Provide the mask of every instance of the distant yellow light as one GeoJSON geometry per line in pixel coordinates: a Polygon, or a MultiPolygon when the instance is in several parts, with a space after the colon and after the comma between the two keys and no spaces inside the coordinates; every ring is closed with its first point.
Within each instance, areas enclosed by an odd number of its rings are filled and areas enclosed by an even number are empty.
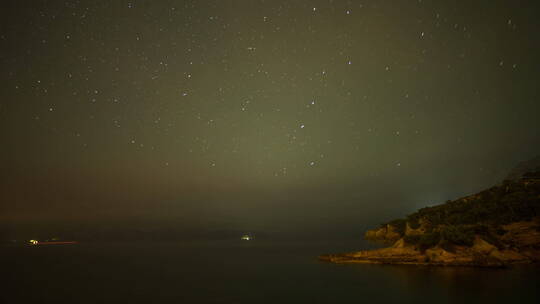
{"type": "Polygon", "coordinates": [[[36,240],[29,240],[29,243],[33,245],[37,245],[38,243],[38,241],[36,240]]]}

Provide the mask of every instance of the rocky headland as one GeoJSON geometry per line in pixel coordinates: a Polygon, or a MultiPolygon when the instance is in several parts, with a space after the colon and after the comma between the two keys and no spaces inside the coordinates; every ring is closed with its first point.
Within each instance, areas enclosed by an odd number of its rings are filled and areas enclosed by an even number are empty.
{"type": "Polygon", "coordinates": [[[365,239],[386,243],[389,247],[379,249],[337,254],[322,255],[318,259],[335,263],[409,264],[418,265],[452,266],[503,267],[514,264],[540,262],[540,169],[533,171],[529,171],[484,191],[436,206],[423,208],[403,219],[393,220],[365,233],[365,239]]]}

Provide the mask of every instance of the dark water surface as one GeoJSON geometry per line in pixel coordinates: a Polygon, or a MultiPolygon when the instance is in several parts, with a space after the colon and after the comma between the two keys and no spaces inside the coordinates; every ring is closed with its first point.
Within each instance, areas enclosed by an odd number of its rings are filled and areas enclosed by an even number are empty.
{"type": "Polygon", "coordinates": [[[231,241],[183,242],[82,243],[78,245],[22,247],[0,247],[0,264],[3,277],[0,287],[0,303],[398,303],[540,303],[539,283],[540,269],[536,266],[517,267],[509,269],[484,269],[374,265],[338,265],[319,262],[315,257],[323,253],[349,251],[366,245],[358,242],[277,242],[256,240],[251,242],[231,241]]]}

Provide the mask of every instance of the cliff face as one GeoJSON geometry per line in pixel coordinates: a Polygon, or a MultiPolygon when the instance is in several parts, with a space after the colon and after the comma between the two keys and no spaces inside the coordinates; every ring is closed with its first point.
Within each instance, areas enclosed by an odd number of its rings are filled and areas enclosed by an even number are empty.
{"type": "Polygon", "coordinates": [[[386,243],[392,243],[396,241],[402,237],[400,235],[393,226],[389,224],[384,225],[384,226],[377,229],[369,230],[366,232],[364,236],[366,240],[377,241],[383,242],[386,243]]]}
{"type": "Polygon", "coordinates": [[[391,247],[374,250],[362,251],[340,254],[333,254],[320,256],[320,260],[336,263],[360,263],[383,264],[404,264],[446,266],[504,267],[512,264],[540,262],[540,231],[540,224],[537,220],[529,222],[518,222],[507,226],[503,237],[515,245],[511,247],[499,248],[477,236],[474,239],[472,246],[454,246],[451,251],[439,245],[423,250],[417,246],[408,244],[402,237],[394,243],[391,247]]]}
{"type": "Polygon", "coordinates": [[[383,225],[377,229],[370,230],[365,233],[365,239],[385,242],[393,245],[387,248],[374,250],[321,256],[321,260],[338,263],[374,263],[473,266],[496,267],[519,263],[540,262],[540,181],[538,172],[525,174],[517,181],[509,181],[481,192],[436,206],[421,209],[404,219],[397,219],[383,225]]]}
{"type": "Polygon", "coordinates": [[[405,227],[403,232],[400,232],[401,229],[389,223],[384,225],[378,229],[374,229],[366,231],[364,238],[367,240],[376,241],[385,243],[392,244],[404,236],[412,236],[421,235],[425,233],[428,225],[420,221],[420,226],[415,229],[411,228],[410,223],[405,223],[405,227]]]}
{"type": "Polygon", "coordinates": [[[502,227],[505,232],[501,237],[501,241],[511,247],[526,251],[529,249],[532,249],[540,247],[540,219],[537,218],[536,221],[526,222],[518,222],[506,225],[502,227]]]}

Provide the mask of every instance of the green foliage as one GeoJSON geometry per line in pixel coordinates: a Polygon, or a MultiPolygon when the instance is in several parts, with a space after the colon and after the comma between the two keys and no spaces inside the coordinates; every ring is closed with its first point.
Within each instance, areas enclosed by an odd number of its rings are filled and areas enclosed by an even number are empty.
{"type": "Polygon", "coordinates": [[[411,228],[416,229],[420,226],[419,221],[421,219],[429,223],[434,227],[441,225],[471,225],[481,223],[498,226],[518,221],[528,221],[535,217],[540,215],[540,184],[536,184],[525,186],[522,183],[514,182],[509,185],[494,187],[484,191],[473,197],[453,201],[449,201],[444,204],[423,208],[414,213],[407,216],[407,220],[411,228]]]}
{"type": "Polygon", "coordinates": [[[415,214],[412,214],[407,217],[407,221],[412,229],[416,229],[420,228],[420,224],[419,219],[420,221],[420,217],[417,213],[413,213],[415,214]]]}
{"type": "Polygon", "coordinates": [[[408,235],[404,237],[404,239],[405,243],[411,245],[415,245],[419,243],[420,239],[420,235],[408,235]]]}
{"type": "Polygon", "coordinates": [[[409,235],[404,238],[405,242],[410,245],[416,245],[421,251],[425,251],[427,249],[436,246],[441,240],[441,235],[438,231],[434,231],[436,232],[422,234],[420,235],[409,235]]]}
{"type": "Polygon", "coordinates": [[[472,246],[474,239],[474,230],[469,227],[464,226],[460,225],[461,226],[448,226],[442,227],[441,231],[441,235],[444,239],[453,244],[460,245],[468,246],[472,246]]]}
{"type": "Polygon", "coordinates": [[[423,251],[427,249],[435,246],[439,243],[441,239],[441,235],[440,233],[436,231],[437,232],[427,233],[421,235],[418,245],[421,250],[423,251]]]}
{"type": "Polygon", "coordinates": [[[479,235],[482,239],[495,246],[502,249],[503,245],[500,240],[500,236],[502,236],[505,232],[501,227],[485,225],[486,224],[480,224],[472,227],[474,234],[479,235]]]}
{"type": "Polygon", "coordinates": [[[443,238],[439,244],[440,247],[445,250],[449,252],[455,253],[456,251],[455,244],[443,238]]]}
{"type": "Polygon", "coordinates": [[[499,238],[504,232],[500,226],[519,221],[529,221],[536,217],[540,216],[540,183],[531,183],[527,184],[520,181],[506,181],[502,185],[493,187],[472,196],[447,202],[443,204],[420,209],[415,213],[408,215],[406,219],[399,219],[389,222],[400,234],[404,235],[406,223],[413,229],[419,229],[421,220],[427,232],[421,236],[406,236],[405,241],[409,244],[417,245],[421,248],[438,244],[452,250],[454,245],[471,246],[474,239],[474,235],[478,235],[488,242],[496,246],[501,246],[499,238]]]}
{"type": "Polygon", "coordinates": [[[405,234],[406,226],[406,220],[402,219],[397,219],[387,223],[392,226],[396,232],[402,236],[405,234]]]}

